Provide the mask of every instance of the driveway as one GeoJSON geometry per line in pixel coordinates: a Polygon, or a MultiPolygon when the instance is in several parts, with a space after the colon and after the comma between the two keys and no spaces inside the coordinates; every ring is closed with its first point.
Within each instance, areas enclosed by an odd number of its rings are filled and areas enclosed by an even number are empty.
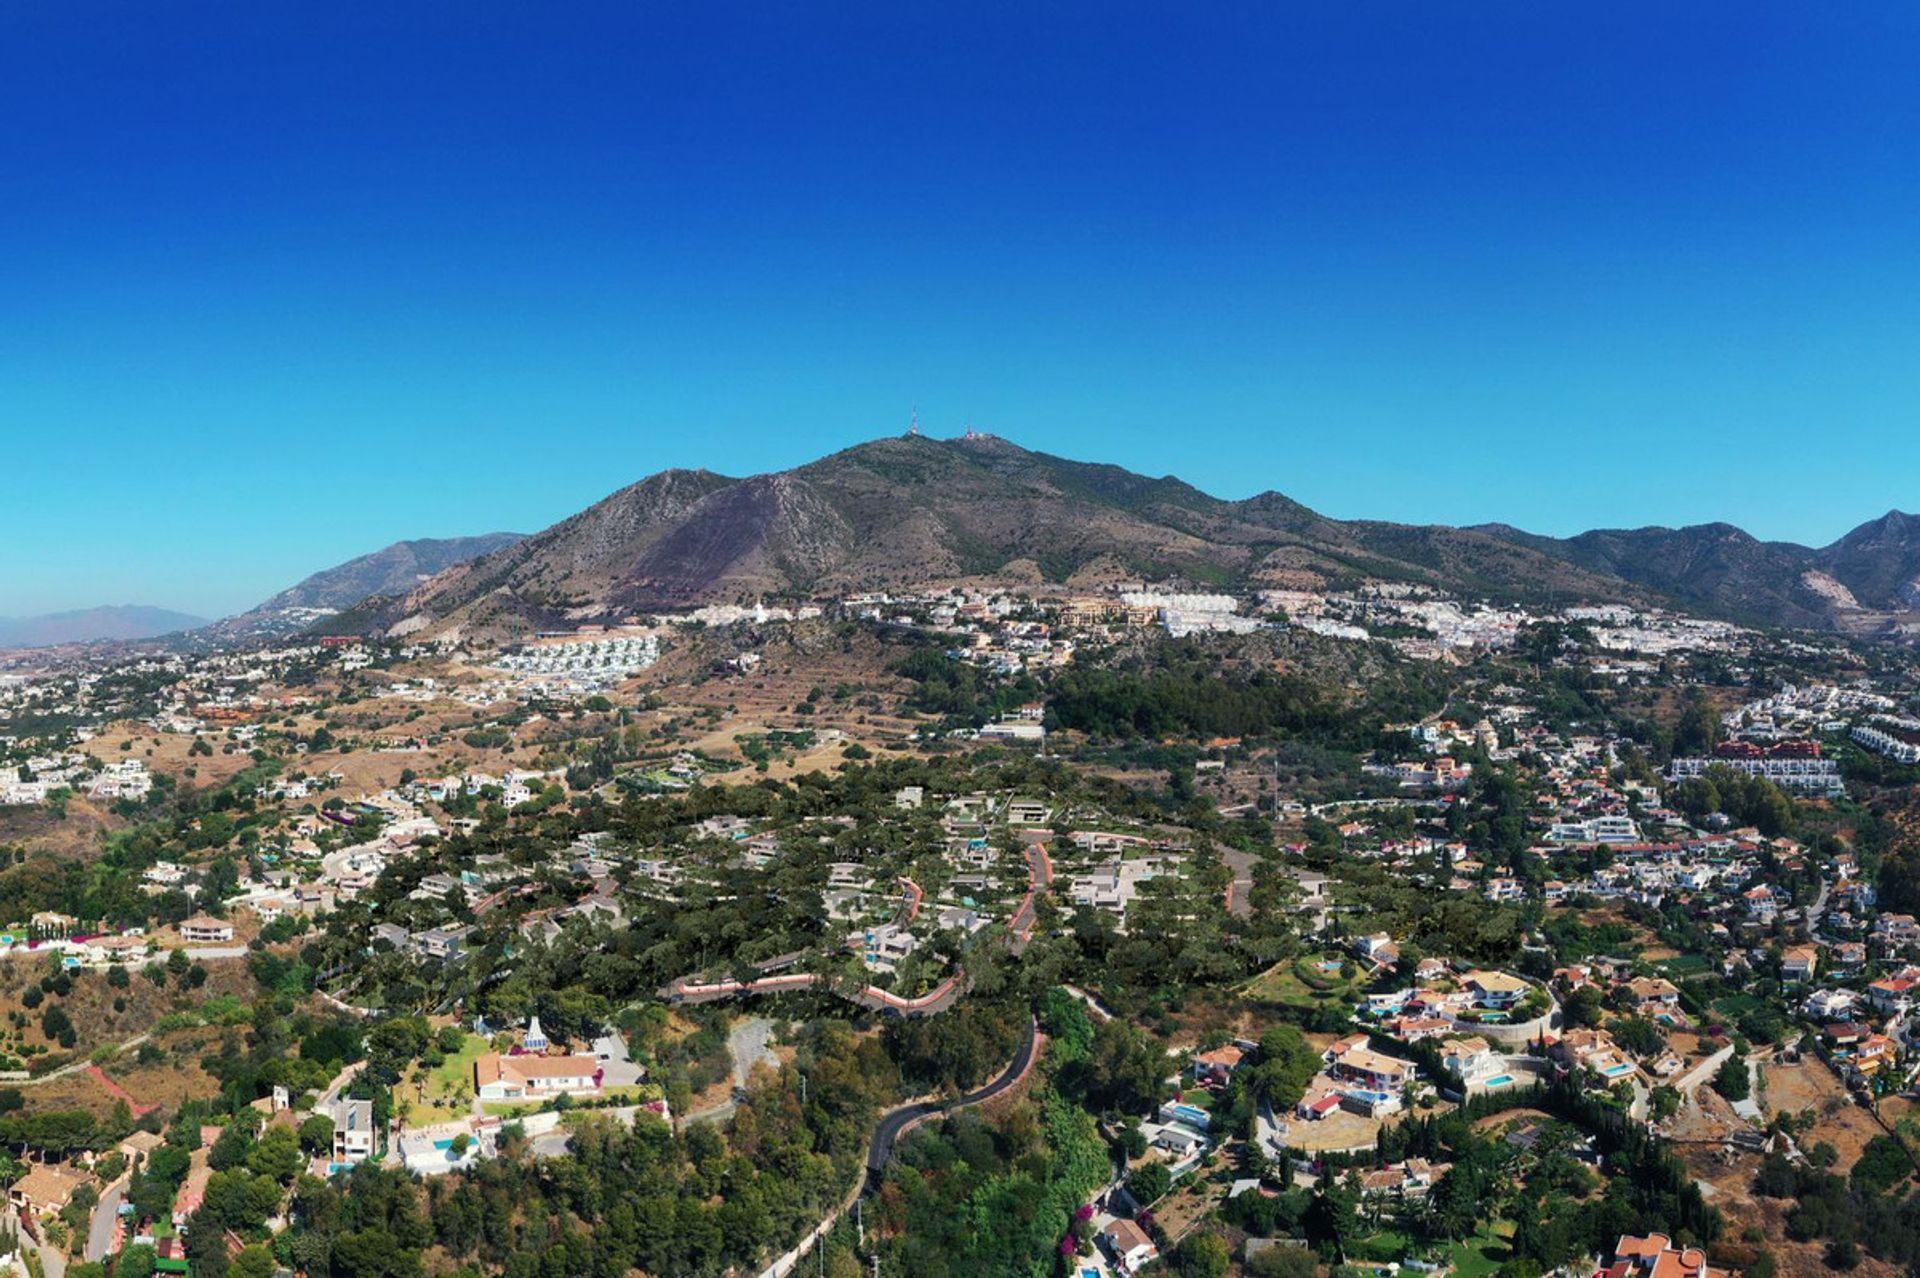
{"type": "Polygon", "coordinates": [[[613,1031],[595,1039],[592,1045],[595,1055],[600,1059],[606,1087],[628,1086],[640,1082],[645,1074],[644,1068],[632,1062],[625,1034],[613,1031]]]}

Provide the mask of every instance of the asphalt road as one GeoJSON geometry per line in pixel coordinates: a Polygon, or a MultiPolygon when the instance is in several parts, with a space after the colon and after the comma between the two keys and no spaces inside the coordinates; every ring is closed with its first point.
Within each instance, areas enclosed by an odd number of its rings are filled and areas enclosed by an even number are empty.
{"type": "Polygon", "coordinates": [[[953,1101],[914,1103],[888,1112],[881,1120],[870,1143],[868,1160],[869,1186],[875,1185],[888,1162],[900,1137],[913,1123],[932,1115],[982,1103],[1006,1091],[1021,1078],[1032,1064],[1037,1050],[1037,1022],[1030,1019],[1024,1038],[1012,1061],[1000,1075],[980,1088],[953,1101]]]}
{"type": "Polygon", "coordinates": [[[103,1260],[111,1249],[117,1220],[117,1210],[123,1198],[124,1183],[117,1183],[103,1192],[93,1214],[84,1259],[94,1261],[103,1260]]]}

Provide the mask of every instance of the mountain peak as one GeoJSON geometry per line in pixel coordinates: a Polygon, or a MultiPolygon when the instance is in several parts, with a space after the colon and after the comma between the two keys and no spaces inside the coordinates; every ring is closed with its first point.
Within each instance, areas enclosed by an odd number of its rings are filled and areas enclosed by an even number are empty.
{"type": "Polygon", "coordinates": [[[404,600],[401,616],[502,633],[714,603],[915,588],[1017,574],[1065,584],[1096,568],[1103,575],[1205,586],[1278,584],[1311,580],[1348,585],[1369,576],[1530,597],[1582,592],[1604,598],[1630,597],[1631,589],[1483,534],[1440,528],[1408,532],[1388,524],[1339,524],[1271,491],[1241,503],[1216,498],[1171,475],[1149,477],[1115,465],[1058,458],[983,431],[952,438],[897,434],[865,441],[790,470],[734,480],[699,472],[666,472],[641,481],[526,540],[443,574],[404,600]]]}
{"type": "Polygon", "coordinates": [[[1754,538],[1731,523],[1595,531],[1565,540],[1527,534],[1499,523],[1468,529],[1327,518],[1274,490],[1237,502],[1212,496],[1172,475],[1147,476],[1117,465],[1070,460],[978,431],[958,437],[897,434],[868,440],[792,469],[735,479],[702,470],[662,470],[537,534],[451,567],[402,597],[369,610],[365,624],[411,623],[501,635],[715,603],[744,603],[1039,577],[1067,588],[1096,577],[1245,590],[1273,587],[1347,589],[1372,580],[1420,585],[1472,599],[1664,603],[1707,614],[1796,627],[1840,625],[1829,597],[1807,585],[1824,573],[1859,598],[1846,623],[1873,609],[1896,610],[1920,601],[1919,522],[1896,511],[1874,525],[1882,533],[1822,551],[1754,538]]]}

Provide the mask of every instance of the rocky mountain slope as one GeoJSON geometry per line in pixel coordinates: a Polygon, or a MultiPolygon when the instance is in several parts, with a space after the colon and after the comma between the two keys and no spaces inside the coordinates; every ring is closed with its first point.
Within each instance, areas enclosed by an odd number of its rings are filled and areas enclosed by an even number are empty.
{"type": "Polygon", "coordinates": [[[523,536],[517,533],[493,533],[476,536],[402,541],[313,574],[244,613],[223,620],[208,628],[215,638],[294,633],[331,614],[350,609],[375,596],[401,596],[453,566],[514,544],[523,536]]]}
{"type": "Polygon", "coordinates": [[[1827,547],[1813,548],[1785,542],[1763,542],[1731,524],[1717,523],[1673,529],[1595,530],[1567,539],[1546,538],[1503,526],[1490,526],[1482,530],[1579,566],[1641,585],[1696,611],[1767,624],[1859,631],[1884,628],[1920,609],[1920,517],[1893,511],[1852,531],[1827,547]]]}
{"type": "Polygon", "coordinates": [[[787,471],[734,479],[706,471],[667,471],[642,480],[544,531],[447,569],[392,598],[370,597],[335,620],[358,629],[454,629],[499,634],[690,607],[987,580],[1064,583],[1088,588],[1118,581],[1182,582],[1194,587],[1341,587],[1368,579],[1429,584],[1459,595],[1532,603],[1603,601],[1658,604],[1755,623],[1865,631],[1889,629],[1920,615],[1920,518],[1892,513],[1821,549],[1758,540],[1731,525],[1596,531],[1563,540],[1500,525],[1464,528],[1329,519],[1274,491],[1236,502],[1215,498],[1173,477],[1156,478],[1027,450],[987,435],[942,441],[918,436],[876,440],[787,471]]]}
{"type": "Polygon", "coordinates": [[[1029,451],[989,436],[947,441],[910,436],[866,443],[790,471],[735,480],[707,472],[671,471],[646,479],[540,534],[438,576],[381,615],[407,624],[516,629],[710,603],[909,587],[979,578],[1083,582],[1181,579],[1197,586],[1339,584],[1370,578],[1427,582],[1473,593],[1535,599],[1561,596],[1638,600],[1639,589],[1482,531],[1330,520],[1274,492],[1237,502],[1214,498],[1175,478],[1148,478],[1114,466],[1078,462],[1029,451]]]}

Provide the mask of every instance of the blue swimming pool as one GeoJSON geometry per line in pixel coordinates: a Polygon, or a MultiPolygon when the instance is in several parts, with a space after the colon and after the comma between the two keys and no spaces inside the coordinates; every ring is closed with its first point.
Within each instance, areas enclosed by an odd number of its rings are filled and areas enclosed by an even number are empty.
{"type": "Polygon", "coordinates": [[[1489,1088],[1494,1088],[1506,1086],[1515,1081],[1511,1074],[1502,1074],[1487,1080],[1486,1086],[1489,1088]]]}

